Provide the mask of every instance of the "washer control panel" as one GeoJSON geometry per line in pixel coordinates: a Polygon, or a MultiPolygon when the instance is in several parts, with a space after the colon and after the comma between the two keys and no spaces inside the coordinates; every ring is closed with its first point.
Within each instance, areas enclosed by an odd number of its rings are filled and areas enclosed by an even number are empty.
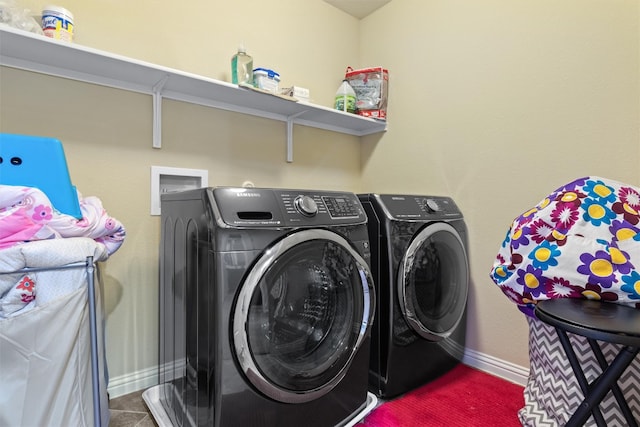
{"type": "Polygon", "coordinates": [[[329,212],[330,216],[334,218],[347,218],[360,217],[362,209],[357,198],[353,199],[346,197],[323,196],[322,199],[329,212]]]}
{"type": "Polygon", "coordinates": [[[358,198],[354,193],[325,191],[251,188],[239,188],[221,187],[214,189],[214,198],[223,221],[229,225],[274,226],[315,226],[345,224],[360,224],[366,222],[367,217],[358,198]]]}
{"type": "Polygon", "coordinates": [[[462,214],[452,199],[448,197],[436,196],[397,195],[386,194],[382,195],[375,195],[384,207],[388,216],[397,219],[405,219],[428,220],[441,219],[462,218],[462,214]]]}
{"type": "Polygon", "coordinates": [[[314,201],[312,197],[304,195],[300,195],[294,199],[294,205],[297,211],[306,216],[310,217],[315,216],[318,212],[318,204],[314,201]]]}
{"type": "Polygon", "coordinates": [[[440,206],[436,200],[431,198],[428,198],[424,200],[424,205],[425,209],[429,212],[437,212],[441,210],[440,206]]]}
{"type": "Polygon", "coordinates": [[[353,219],[361,219],[364,214],[360,203],[355,194],[347,193],[305,192],[297,191],[273,190],[277,192],[290,219],[295,220],[296,215],[300,214],[306,217],[313,217],[318,216],[330,220],[353,219]]]}

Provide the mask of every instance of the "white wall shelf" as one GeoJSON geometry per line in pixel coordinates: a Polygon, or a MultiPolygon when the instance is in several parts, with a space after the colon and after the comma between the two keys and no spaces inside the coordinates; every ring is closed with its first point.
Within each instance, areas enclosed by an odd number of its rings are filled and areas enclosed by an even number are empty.
{"type": "Polygon", "coordinates": [[[358,136],[373,134],[387,130],[385,122],[338,111],[322,106],[294,101],[240,87],[233,84],[117,55],[80,45],[63,42],[12,28],[0,23],[0,65],[90,83],[147,94],[153,96],[153,147],[161,148],[161,107],[163,98],[181,101],[285,122],[287,131],[287,161],[293,161],[292,127],[297,124],[358,136]]]}

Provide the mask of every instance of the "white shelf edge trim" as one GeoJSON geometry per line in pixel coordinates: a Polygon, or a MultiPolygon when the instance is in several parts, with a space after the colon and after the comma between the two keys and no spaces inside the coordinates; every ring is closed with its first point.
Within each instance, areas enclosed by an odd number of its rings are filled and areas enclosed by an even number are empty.
{"type": "Polygon", "coordinates": [[[161,114],[163,98],[175,100],[285,122],[287,135],[287,160],[292,161],[293,138],[293,123],[356,136],[363,136],[386,131],[386,122],[341,112],[319,105],[294,101],[245,89],[233,84],[106,52],[80,45],[56,40],[16,29],[0,23],[0,65],[83,82],[150,95],[153,97],[153,148],[161,148],[161,114]]]}

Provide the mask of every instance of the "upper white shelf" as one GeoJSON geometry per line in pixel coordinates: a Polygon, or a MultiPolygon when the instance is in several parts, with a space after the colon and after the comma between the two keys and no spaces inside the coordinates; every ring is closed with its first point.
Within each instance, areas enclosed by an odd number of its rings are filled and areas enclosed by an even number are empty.
{"type": "MultiPolygon", "coordinates": [[[[385,122],[338,111],[318,105],[293,101],[243,88],[233,84],[153,64],[75,44],[63,42],[12,28],[0,23],[0,65],[111,87],[153,95],[161,97],[287,122],[289,134],[293,123],[358,136],[362,136],[384,131],[387,127],[385,122]]],[[[154,117],[159,120],[160,115],[154,111],[154,117]]],[[[154,108],[159,108],[159,103],[154,102],[154,108]]],[[[154,129],[160,128],[154,122],[154,129]]]]}

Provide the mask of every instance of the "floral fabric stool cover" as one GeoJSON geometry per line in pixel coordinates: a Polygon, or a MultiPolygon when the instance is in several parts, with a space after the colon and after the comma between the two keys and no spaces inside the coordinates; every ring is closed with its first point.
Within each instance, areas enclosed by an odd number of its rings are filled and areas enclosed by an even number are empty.
{"type": "MultiPolygon", "coordinates": [[[[640,188],[599,177],[584,177],[560,187],[535,206],[516,218],[511,225],[496,257],[490,276],[508,298],[526,314],[529,328],[530,375],[524,392],[525,407],[518,413],[523,426],[563,426],[584,397],[576,380],[554,329],[535,318],[533,309],[537,301],[555,298],[587,298],[604,300],[640,308],[640,188]]],[[[621,378],[619,385],[636,419],[640,419],[640,362],[637,357],[621,378]]],[[[600,406],[610,425],[626,425],[614,397],[609,393],[600,406]]],[[[600,372],[599,365],[589,350],[578,354],[586,375],[596,377],[600,372]]],[[[609,363],[618,352],[620,346],[606,342],[601,346],[609,363]]],[[[573,347],[588,349],[589,345],[585,337],[570,334],[573,347]]],[[[596,425],[591,416],[586,425],[596,425]]]]}

